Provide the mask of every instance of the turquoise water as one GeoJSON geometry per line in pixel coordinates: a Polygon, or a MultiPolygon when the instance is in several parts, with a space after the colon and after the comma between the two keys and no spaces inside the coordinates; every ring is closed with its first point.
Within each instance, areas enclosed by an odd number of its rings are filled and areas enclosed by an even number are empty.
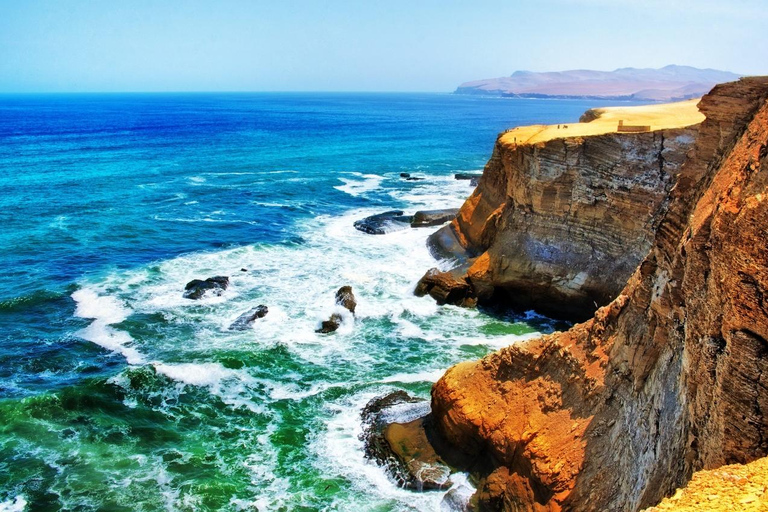
{"type": "Polygon", "coordinates": [[[0,403],[0,510],[439,510],[442,493],[414,493],[397,488],[379,468],[365,461],[359,439],[359,410],[372,396],[399,388],[427,398],[431,385],[448,366],[553,327],[536,314],[491,316],[479,311],[436,306],[432,300],[411,295],[416,281],[428,268],[449,263],[433,261],[424,244],[431,229],[410,229],[378,237],[353,229],[354,219],[396,207],[408,211],[459,206],[472,190],[466,181],[454,181],[452,173],[483,168],[498,132],[518,124],[572,122],[595,102],[518,100],[433,94],[0,95],[0,403]],[[351,284],[359,301],[356,319],[346,315],[340,331],[326,336],[313,332],[334,310],[334,290],[351,284]],[[185,282],[214,275],[230,275],[232,285],[220,296],[194,301],[181,298],[185,282]],[[246,332],[232,332],[226,328],[243,310],[266,303],[270,313],[246,332]],[[402,181],[401,171],[426,178],[422,181],[402,181]]]}

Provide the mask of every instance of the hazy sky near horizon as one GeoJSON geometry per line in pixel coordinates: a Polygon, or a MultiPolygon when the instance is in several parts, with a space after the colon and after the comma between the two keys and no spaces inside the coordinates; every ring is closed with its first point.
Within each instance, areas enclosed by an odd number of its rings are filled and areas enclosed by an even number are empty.
{"type": "Polygon", "coordinates": [[[0,92],[95,91],[452,91],[460,82],[509,75],[515,70],[550,71],[581,68],[607,70],[623,67],[661,67],[670,63],[712,68],[748,74],[768,74],[768,3],[764,0],[569,0],[492,1],[412,0],[365,1],[257,0],[123,0],[119,2],[91,0],[0,0],[0,92]]]}

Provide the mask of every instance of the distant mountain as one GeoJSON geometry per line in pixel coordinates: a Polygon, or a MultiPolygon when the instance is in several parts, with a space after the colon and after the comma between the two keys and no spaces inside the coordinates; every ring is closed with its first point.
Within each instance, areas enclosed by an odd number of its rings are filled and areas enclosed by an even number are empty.
{"type": "Polygon", "coordinates": [[[700,69],[687,66],[670,65],[659,69],[620,68],[614,71],[574,70],[558,72],[543,72],[517,71],[510,76],[462,83],[456,90],[456,94],[472,94],[537,98],[581,98],[626,99],[656,101],[672,101],[698,97],[708,92],[715,84],[737,80],[742,75],[711,69],[700,69]]]}

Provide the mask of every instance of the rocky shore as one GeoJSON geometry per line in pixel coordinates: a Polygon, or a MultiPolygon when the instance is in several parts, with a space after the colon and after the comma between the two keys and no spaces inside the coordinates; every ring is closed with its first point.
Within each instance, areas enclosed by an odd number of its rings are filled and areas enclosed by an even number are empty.
{"type": "MultiPolygon", "coordinates": [[[[495,300],[500,289],[535,307],[581,305],[569,313],[585,316],[592,301],[602,305],[590,319],[569,329],[503,349],[480,360],[456,364],[433,386],[428,438],[434,438],[438,456],[471,473],[478,490],[467,507],[482,510],[548,511],[571,510],[643,510],[672,495],[698,471],[752,462],[768,455],[768,245],[768,78],[749,78],[715,87],[698,105],[706,120],[698,127],[593,139],[559,140],[515,148],[500,139],[478,187],[450,226],[439,231],[432,243],[469,265],[464,280],[479,299],[495,300]]],[[[751,507],[768,507],[765,486],[745,493],[751,507]]],[[[432,271],[432,289],[441,284],[432,271]]]]}

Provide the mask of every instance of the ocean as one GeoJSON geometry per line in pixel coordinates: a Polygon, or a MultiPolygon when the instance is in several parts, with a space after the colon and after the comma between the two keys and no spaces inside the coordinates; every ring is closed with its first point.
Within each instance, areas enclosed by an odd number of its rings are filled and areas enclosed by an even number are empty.
{"type": "Polygon", "coordinates": [[[559,327],[540,315],[437,306],[430,297],[414,297],[412,288],[427,269],[451,265],[433,260],[424,243],[434,228],[410,229],[374,236],[353,229],[353,221],[381,211],[459,207],[472,190],[468,182],[453,179],[454,172],[480,171],[491,153],[497,132],[521,124],[574,122],[587,109],[607,102],[489,98],[446,94],[212,93],[208,94],[120,94],[0,95],[0,510],[213,510],[360,511],[441,510],[442,492],[415,493],[397,487],[380,468],[365,460],[359,435],[361,408],[373,397],[399,388],[427,399],[431,386],[450,365],[559,327]],[[346,315],[339,331],[326,335],[314,330],[336,310],[333,293],[342,285],[351,285],[359,303],[355,317],[346,315]],[[186,282],[216,275],[230,276],[230,287],[221,295],[192,300],[181,297],[186,282]],[[238,315],[262,303],[270,312],[244,332],[227,329],[238,315]],[[425,178],[419,181],[404,181],[399,173],[425,178]]]}

